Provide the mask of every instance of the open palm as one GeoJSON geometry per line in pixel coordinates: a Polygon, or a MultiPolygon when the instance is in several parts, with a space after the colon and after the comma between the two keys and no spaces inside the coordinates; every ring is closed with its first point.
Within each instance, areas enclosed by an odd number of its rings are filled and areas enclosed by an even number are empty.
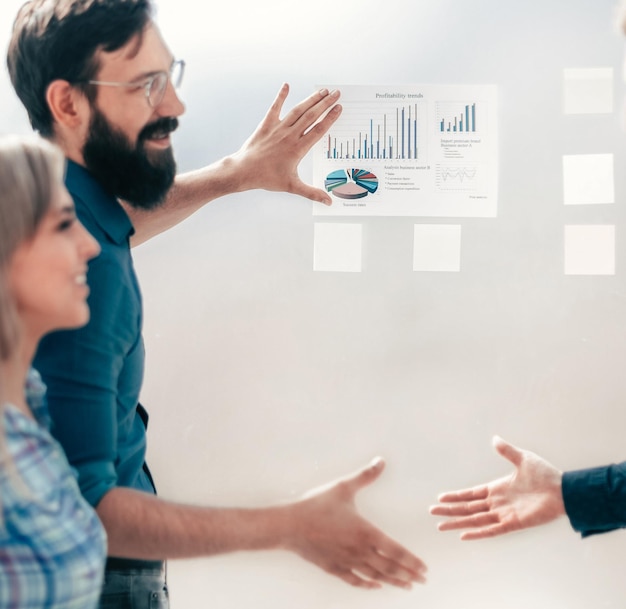
{"type": "Polygon", "coordinates": [[[485,484],[466,489],[444,493],[438,497],[439,503],[430,509],[430,514],[447,517],[437,527],[442,531],[468,529],[461,534],[461,539],[470,540],[496,536],[547,523],[565,514],[561,488],[562,473],[548,462],[534,453],[516,447],[496,437],[493,442],[497,452],[515,466],[515,470],[509,475],[485,484]]]}

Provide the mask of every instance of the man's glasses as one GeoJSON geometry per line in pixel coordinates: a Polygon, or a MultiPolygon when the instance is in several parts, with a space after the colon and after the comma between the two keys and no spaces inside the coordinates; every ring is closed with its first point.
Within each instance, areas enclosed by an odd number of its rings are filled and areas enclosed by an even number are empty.
{"type": "Polygon", "coordinates": [[[182,82],[185,66],[184,60],[177,60],[172,63],[169,73],[164,71],[157,72],[144,80],[132,82],[121,82],[90,80],[84,82],[88,84],[104,86],[132,87],[143,88],[149,105],[154,109],[162,102],[169,80],[174,88],[178,88],[182,82]]]}

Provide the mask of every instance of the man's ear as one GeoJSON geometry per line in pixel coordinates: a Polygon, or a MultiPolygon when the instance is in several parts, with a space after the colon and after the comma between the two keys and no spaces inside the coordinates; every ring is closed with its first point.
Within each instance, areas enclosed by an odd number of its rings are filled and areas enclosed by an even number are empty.
{"type": "Polygon", "coordinates": [[[46,93],[46,100],[52,114],[54,121],[60,125],[74,129],[82,125],[88,120],[89,112],[89,104],[87,99],[84,94],[71,85],[68,81],[62,80],[56,80],[49,84],[46,93]]]}

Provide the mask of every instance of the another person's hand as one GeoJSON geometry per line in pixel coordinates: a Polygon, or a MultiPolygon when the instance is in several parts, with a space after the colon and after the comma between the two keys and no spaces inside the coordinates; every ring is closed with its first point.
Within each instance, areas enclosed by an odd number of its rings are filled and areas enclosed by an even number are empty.
{"type": "Polygon", "coordinates": [[[289,91],[288,85],[284,84],[263,120],[237,153],[230,157],[240,165],[239,178],[244,181],[238,189],[260,188],[271,191],[284,191],[326,204],[331,204],[331,198],[325,191],[306,184],[300,179],[297,169],[300,162],[310,149],[326,132],[341,113],[341,106],[335,104],[339,97],[339,91],[329,92],[325,90],[318,91],[291,109],[282,120],[280,114],[289,91]]]}
{"type": "Polygon", "coordinates": [[[439,504],[430,508],[431,514],[448,518],[438,525],[438,530],[445,531],[459,529],[468,529],[461,534],[462,540],[472,540],[496,536],[531,527],[545,524],[565,514],[562,493],[562,472],[537,455],[529,451],[520,449],[495,436],[494,445],[498,453],[515,465],[515,470],[509,475],[486,484],[467,489],[445,493],[439,496],[439,504]]]}
{"type": "Polygon", "coordinates": [[[354,586],[366,588],[379,588],[384,583],[408,589],[413,582],[425,583],[426,565],[421,560],[359,515],[355,506],[355,496],[359,490],[375,481],[383,470],[384,462],[378,458],[371,465],[352,475],[310,492],[301,500],[288,507],[288,521],[284,546],[333,575],[354,586]]]}

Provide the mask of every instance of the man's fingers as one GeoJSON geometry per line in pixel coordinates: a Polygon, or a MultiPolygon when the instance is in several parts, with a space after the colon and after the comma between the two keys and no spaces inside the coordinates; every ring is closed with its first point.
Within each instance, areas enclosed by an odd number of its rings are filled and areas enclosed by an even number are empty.
{"type": "Polygon", "coordinates": [[[438,497],[438,501],[445,503],[452,502],[466,502],[486,499],[488,497],[489,489],[487,485],[482,485],[471,488],[443,493],[438,497]]]}
{"type": "Polygon", "coordinates": [[[464,541],[469,541],[494,537],[496,536],[505,534],[511,531],[512,529],[504,523],[498,523],[493,525],[478,529],[464,532],[460,535],[460,539],[464,541]]]}
{"type": "Polygon", "coordinates": [[[463,528],[473,528],[489,526],[500,522],[499,516],[493,512],[485,512],[473,515],[449,519],[438,524],[438,531],[444,531],[455,530],[463,528]]]}
{"type": "Polygon", "coordinates": [[[332,205],[332,200],[329,194],[322,190],[311,186],[298,179],[291,186],[289,190],[292,194],[298,195],[311,200],[317,202],[327,205],[332,205]]]}
{"type": "Polygon", "coordinates": [[[279,120],[280,114],[285,101],[288,95],[289,91],[289,85],[286,83],[284,83],[279,90],[276,97],[270,107],[263,121],[264,124],[272,121],[279,120]]]}
{"type": "Polygon", "coordinates": [[[375,571],[376,575],[370,576],[395,586],[406,588],[410,588],[413,582],[425,583],[426,579],[425,575],[427,570],[426,566],[418,557],[411,557],[410,566],[406,565],[392,558],[380,551],[373,549],[367,561],[369,567],[375,571]]]}
{"type": "Polygon", "coordinates": [[[377,554],[384,560],[387,575],[397,576],[402,573],[402,578],[409,578],[414,581],[423,581],[427,568],[426,564],[418,557],[381,531],[377,531],[378,535],[373,544],[377,554]]]}
{"type": "Polygon", "coordinates": [[[505,441],[501,438],[497,436],[494,436],[493,441],[493,445],[499,454],[508,460],[517,467],[520,467],[523,457],[523,451],[515,446],[505,441]]]}
{"type": "Polygon", "coordinates": [[[304,133],[326,112],[336,103],[340,95],[339,91],[335,90],[330,92],[326,89],[321,89],[310,96],[292,108],[286,115],[283,120],[284,124],[290,127],[298,124],[298,130],[304,133]]]}
{"type": "Polygon", "coordinates": [[[386,536],[382,532],[376,531],[374,535],[366,532],[362,535],[360,544],[344,547],[344,551],[332,563],[322,560],[316,563],[326,571],[342,579],[351,585],[366,588],[378,588],[382,583],[406,589],[410,589],[413,583],[425,583],[427,568],[423,561],[386,536]]]}
{"type": "Polygon", "coordinates": [[[410,589],[412,585],[411,581],[405,581],[396,577],[388,575],[374,566],[368,564],[358,567],[356,570],[371,580],[380,582],[397,587],[405,589],[410,589]]]}
{"type": "Polygon", "coordinates": [[[374,482],[381,474],[385,466],[384,460],[380,457],[376,457],[369,465],[354,474],[348,476],[341,481],[349,488],[351,494],[354,494],[364,487],[374,482]]]}
{"type": "Polygon", "coordinates": [[[378,589],[382,587],[381,583],[372,579],[367,579],[361,576],[349,569],[341,568],[337,566],[333,567],[322,567],[326,572],[337,577],[352,586],[367,589],[378,589]]]}
{"type": "Polygon", "coordinates": [[[301,143],[306,149],[310,148],[326,134],[332,125],[340,116],[343,108],[340,104],[335,104],[322,120],[309,129],[310,123],[303,121],[306,125],[304,134],[301,139],[301,143]]]}
{"type": "Polygon", "coordinates": [[[449,517],[468,516],[489,511],[490,507],[487,501],[483,500],[478,501],[474,501],[454,503],[443,505],[439,505],[431,506],[430,510],[429,510],[432,515],[449,517]]]}

